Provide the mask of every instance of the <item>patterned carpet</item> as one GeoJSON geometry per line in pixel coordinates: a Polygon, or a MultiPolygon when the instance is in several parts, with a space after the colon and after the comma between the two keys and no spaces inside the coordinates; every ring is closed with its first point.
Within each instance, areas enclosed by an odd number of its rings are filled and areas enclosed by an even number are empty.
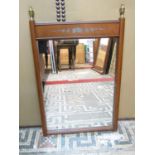
{"type": "Polygon", "coordinates": [[[45,99],[45,106],[47,121],[47,126],[48,130],[60,129],[77,128],[88,127],[92,127],[107,126],[112,125],[112,114],[114,86],[114,82],[112,81],[109,81],[105,82],[99,82],[79,83],[69,84],[49,85],[45,85],[44,97],[45,99]]]}
{"type": "Polygon", "coordinates": [[[19,149],[20,155],[134,155],[135,139],[135,133],[134,135],[135,129],[135,125],[134,121],[119,121],[119,126],[117,131],[115,132],[92,132],[76,134],[65,134],[53,135],[46,137],[42,137],[42,132],[40,128],[20,128],[19,133],[19,149]]]}

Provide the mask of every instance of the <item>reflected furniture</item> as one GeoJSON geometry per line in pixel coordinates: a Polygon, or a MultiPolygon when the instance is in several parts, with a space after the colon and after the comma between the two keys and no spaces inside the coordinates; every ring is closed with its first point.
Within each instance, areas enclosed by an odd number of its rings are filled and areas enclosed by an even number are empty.
{"type": "Polygon", "coordinates": [[[75,65],[74,67],[75,63],[75,57],[76,47],[78,43],[78,41],[74,41],[70,40],[72,41],[64,41],[58,42],[56,49],[57,47],[57,62],[58,70],[61,70],[61,66],[60,55],[61,49],[68,49],[69,55],[68,53],[69,58],[67,59],[69,59],[69,63],[68,66],[69,64],[69,69],[74,69],[75,65]]]}

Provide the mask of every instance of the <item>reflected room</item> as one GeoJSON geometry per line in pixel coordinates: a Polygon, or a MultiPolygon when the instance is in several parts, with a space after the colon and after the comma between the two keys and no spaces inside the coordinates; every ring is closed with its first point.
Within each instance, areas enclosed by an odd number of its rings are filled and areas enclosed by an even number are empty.
{"type": "Polygon", "coordinates": [[[115,87],[115,71],[117,46],[118,38],[114,37],[110,38],[99,38],[77,39],[42,40],[38,40],[39,58],[40,68],[41,72],[40,74],[42,82],[42,87],[44,98],[44,102],[46,117],[47,129],[50,130],[79,129],[83,128],[106,127],[111,127],[113,122],[114,89],[115,87]]]}

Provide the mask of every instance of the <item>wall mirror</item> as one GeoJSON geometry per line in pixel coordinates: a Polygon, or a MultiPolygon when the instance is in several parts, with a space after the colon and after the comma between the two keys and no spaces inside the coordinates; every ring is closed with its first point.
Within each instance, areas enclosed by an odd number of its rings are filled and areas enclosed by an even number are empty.
{"type": "MultiPolygon", "coordinates": [[[[125,19],[124,18],[120,11],[121,16],[119,20],[112,21],[90,22],[78,22],[74,23],[70,22],[62,23],[36,23],[34,20],[34,13],[31,7],[30,12],[30,29],[36,76],[42,125],[43,133],[45,136],[49,134],[72,133],[94,131],[101,131],[116,130],[117,128],[119,100],[121,77],[122,55],[123,48],[124,28],[125,19]]],[[[124,9],[122,5],[120,10],[124,9]]]]}
{"type": "Polygon", "coordinates": [[[117,39],[117,38],[112,37],[114,38],[103,38],[99,39],[101,38],[95,40],[94,45],[94,52],[96,52],[96,56],[94,60],[94,69],[100,73],[103,74],[108,74],[112,60],[113,51],[116,51],[117,39]]]}

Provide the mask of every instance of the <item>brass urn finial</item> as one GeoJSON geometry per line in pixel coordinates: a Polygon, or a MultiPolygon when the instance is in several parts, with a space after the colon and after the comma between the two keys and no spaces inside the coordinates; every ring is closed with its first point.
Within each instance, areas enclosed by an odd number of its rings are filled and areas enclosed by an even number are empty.
{"type": "Polygon", "coordinates": [[[30,20],[34,20],[34,15],[35,15],[34,11],[32,7],[31,8],[30,6],[29,11],[30,20]]]}
{"type": "Polygon", "coordinates": [[[121,6],[119,10],[120,14],[120,18],[124,18],[125,9],[125,5],[123,4],[121,4],[121,6]]]}

